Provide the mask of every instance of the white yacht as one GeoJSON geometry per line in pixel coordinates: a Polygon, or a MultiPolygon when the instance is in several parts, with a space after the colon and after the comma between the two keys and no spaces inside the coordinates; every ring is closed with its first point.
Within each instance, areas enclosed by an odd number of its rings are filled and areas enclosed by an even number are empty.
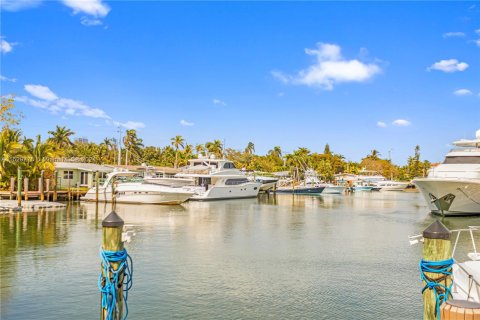
{"type": "Polygon", "coordinates": [[[476,133],[476,139],[470,140],[460,140],[452,143],[456,148],[447,153],[446,157],[443,163],[429,170],[428,176],[424,178],[413,179],[414,184],[418,187],[424,197],[431,212],[444,215],[476,215],[480,214],[480,129],[476,133]]]}
{"type": "Polygon", "coordinates": [[[223,159],[206,158],[204,159],[195,159],[189,160],[188,165],[183,168],[181,172],[175,175],[176,178],[191,179],[195,181],[193,186],[185,186],[184,188],[196,192],[190,200],[211,200],[232,199],[256,197],[260,190],[262,183],[254,181],[249,181],[246,175],[240,170],[236,168],[233,162],[223,159]]]}
{"type": "MultiPolygon", "coordinates": [[[[184,202],[194,195],[194,192],[181,188],[177,188],[161,185],[145,183],[141,177],[136,172],[114,171],[108,175],[103,185],[99,187],[99,202],[112,202],[112,184],[114,180],[117,185],[115,188],[116,196],[116,203],[122,203],[151,204],[179,204],[184,202]]],[[[96,188],[92,187],[81,200],[88,201],[96,201],[96,188]]]]}
{"type": "Polygon", "coordinates": [[[407,188],[409,184],[408,182],[400,181],[386,180],[382,180],[384,181],[379,181],[374,185],[379,188],[380,188],[381,191],[402,191],[407,188]]]}

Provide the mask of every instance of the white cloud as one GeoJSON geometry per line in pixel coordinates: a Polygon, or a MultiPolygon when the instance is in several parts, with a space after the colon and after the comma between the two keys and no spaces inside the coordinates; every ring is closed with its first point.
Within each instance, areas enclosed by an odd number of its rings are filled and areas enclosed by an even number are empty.
{"type": "Polygon", "coordinates": [[[18,11],[39,6],[42,2],[42,0],[4,0],[0,1],[0,8],[7,11],[18,11]]]}
{"type": "Polygon", "coordinates": [[[181,125],[184,126],[193,126],[194,124],[193,122],[189,122],[185,120],[182,119],[180,122],[181,125]]]}
{"type": "Polygon", "coordinates": [[[392,122],[393,125],[398,126],[407,126],[411,125],[411,122],[407,120],[401,119],[397,119],[392,122]]]}
{"type": "Polygon", "coordinates": [[[100,0],[61,0],[65,5],[73,9],[74,14],[83,13],[95,17],[104,17],[110,12],[110,7],[104,3],[100,0]]]}
{"type": "Polygon", "coordinates": [[[8,53],[12,51],[15,44],[16,43],[10,43],[3,39],[3,37],[0,37],[0,52],[3,53],[8,53]]]}
{"type": "Polygon", "coordinates": [[[51,91],[48,87],[40,85],[35,85],[29,84],[24,86],[24,89],[34,97],[49,101],[57,100],[58,96],[51,91]]]}
{"type": "Polygon", "coordinates": [[[478,30],[475,30],[475,33],[479,35],[480,35],[480,29],[476,29],[478,30]]]}
{"type": "Polygon", "coordinates": [[[8,78],[2,75],[0,75],[0,81],[15,82],[18,80],[14,78],[8,78]]]}
{"type": "Polygon", "coordinates": [[[468,64],[464,62],[460,62],[456,59],[451,59],[447,60],[442,60],[433,64],[433,65],[426,69],[429,71],[432,70],[437,70],[449,73],[466,70],[469,66],[468,64]]]}
{"type": "Polygon", "coordinates": [[[212,99],[213,104],[226,106],[227,105],[226,102],[223,101],[219,99],[214,98],[213,101],[212,99]]]}
{"type": "Polygon", "coordinates": [[[459,96],[463,96],[470,95],[473,93],[468,89],[459,89],[455,91],[454,90],[453,94],[459,96]]]}
{"type": "Polygon", "coordinates": [[[476,45],[480,47],[480,39],[473,41],[477,44],[476,45]]]}
{"type": "Polygon", "coordinates": [[[135,129],[144,128],[145,124],[141,122],[129,121],[123,123],[118,121],[114,121],[105,111],[99,108],[93,107],[86,104],[81,101],[57,96],[51,89],[45,86],[28,84],[24,87],[27,92],[37,99],[33,99],[29,97],[21,96],[16,98],[15,100],[31,106],[47,110],[53,114],[60,114],[63,116],[81,116],[98,119],[105,119],[109,125],[121,126],[127,129],[135,129]]]}
{"type": "Polygon", "coordinates": [[[385,122],[379,121],[377,122],[377,126],[383,128],[387,127],[387,124],[385,122]]]}
{"type": "Polygon", "coordinates": [[[114,126],[120,126],[130,130],[137,130],[143,128],[145,128],[146,125],[142,122],[128,121],[124,123],[116,121],[113,121],[114,126]]]}
{"type": "Polygon", "coordinates": [[[318,43],[316,49],[305,49],[306,55],[316,56],[316,62],[307,68],[300,71],[294,76],[288,76],[279,71],[272,71],[271,74],[283,83],[290,83],[298,85],[303,85],[322,88],[326,90],[333,90],[335,84],[350,82],[363,82],[368,80],[382,71],[378,65],[373,63],[364,63],[356,59],[348,60],[343,58],[341,54],[341,50],[340,46],[334,44],[318,43]]]}
{"type": "Polygon", "coordinates": [[[447,32],[442,35],[444,39],[445,38],[461,37],[465,37],[465,33],[461,32],[447,32]]]}
{"type": "Polygon", "coordinates": [[[85,17],[82,17],[80,22],[81,22],[82,25],[87,26],[98,26],[103,25],[103,22],[99,19],[93,19],[85,17]]]}

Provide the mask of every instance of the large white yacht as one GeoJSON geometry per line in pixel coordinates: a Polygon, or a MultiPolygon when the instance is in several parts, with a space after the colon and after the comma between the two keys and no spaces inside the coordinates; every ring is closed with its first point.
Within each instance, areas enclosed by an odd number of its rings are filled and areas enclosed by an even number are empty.
{"type": "Polygon", "coordinates": [[[422,193],[432,213],[447,215],[476,215],[480,214],[480,129],[476,133],[476,139],[470,140],[463,139],[452,143],[456,148],[450,151],[447,155],[443,163],[429,170],[428,177],[415,179],[413,181],[422,193]]]}
{"type": "MultiPolygon", "coordinates": [[[[115,189],[116,195],[116,203],[122,203],[151,204],[179,204],[184,202],[194,195],[194,192],[181,188],[177,188],[161,185],[145,183],[141,177],[135,178],[139,174],[135,172],[115,171],[108,174],[103,186],[99,186],[99,202],[112,202],[112,184],[114,181],[118,184],[115,189]]],[[[88,201],[96,201],[96,188],[92,187],[81,200],[88,201]]]]}
{"type": "Polygon", "coordinates": [[[176,178],[189,179],[194,179],[194,186],[185,186],[184,188],[195,192],[195,195],[191,197],[191,200],[212,200],[231,199],[256,197],[260,190],[262,183],[254,181],[249,181],[245,174],[240,170],[236,168],[233,162],[223,159],[206,158],[204,159],[193,159],[189,161],[187,166],[183,168],[181,172],[175,175],[176,178]]]}

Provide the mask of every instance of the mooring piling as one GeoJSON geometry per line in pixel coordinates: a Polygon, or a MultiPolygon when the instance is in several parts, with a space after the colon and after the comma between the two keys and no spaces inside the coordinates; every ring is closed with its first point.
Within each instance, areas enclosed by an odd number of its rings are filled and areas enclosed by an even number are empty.
{"type": "Polygon", "coordinates": [[[21,208],[22,194],[21,196],[22,188],[22,171],[20,167],[18,167],[17,170],[17,205],[20,209],[21,208]]]}
{"type": "Polygon", "coordinates": [[[58,195],[57,192],[58,175],[58,171],[55,170],[54,173],[54,180],[53,185],[54,189],[53,194],[53,202],[56,202],[57,200],[58,195]]]}
{"type": "Polygon", "coordinates": [[[95,198],[97,204],[98,204],[99,198],[99,171],[95,171],[95,189],[96,193],[95,198]]]}
{"type": "Polygon", "coordinates": [[[39,187],[40,197],[40,201],[44,201],[45,200],[44,195],[45,197],[44,190],[44,178],[45,174],[44,170],[41,170],[41,175],[39,179],[39,187]]]}
{"type": "Polygon", "coordinates": [[[10,179],[10,191],[9,200],[13,200],[13,195],[15,191],[15,177],[12,176],[10,179]]]}
{"type": "Polygon", "coordinates": [[[27,201],[28,201],[28,187],[29,181],[28,177],[25,177],[24,180],[24,200],[27,201]]]}
{"type": "Polygon", "coordinates": [[[423,258],[420,264],[421,273],[421,277],[423,281],[424,287],[422,291],[423,296],[424,314],[424,320],[430,320],[439,319],[440,311],[440,307],[445,301],[449,299],[451,286],[452,282],[451,275],[453,261],[452,257],[451,238],[451,232],[438,219],[423,231],[424,244],[423,245],[423,258]]]}

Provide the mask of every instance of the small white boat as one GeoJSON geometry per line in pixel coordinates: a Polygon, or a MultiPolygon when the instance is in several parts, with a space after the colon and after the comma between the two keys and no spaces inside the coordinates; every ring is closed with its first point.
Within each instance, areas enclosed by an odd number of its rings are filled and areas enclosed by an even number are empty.
{"type": "Polygon", "coordinates": [[[381,191],[402,191],[407,188],[409,184],[408,182],[396,181],[389,180],[385,180],[383,181],[379,181],[374,185],[379,188],[380,188],[381,191]]]}
{"type": "MultiPolygon", "coordinates": [[[[116,195],[116,203],[122,203],[149,204],[179,204],[184,202],[194,195],[194,192],[181,188],[175,188],[167,186],[154,184],[144,183],[142,178],[135,172],[115,171],[108,174],[106,179],[103,185],[99,187],[98,194],[100,202],[112,202],[112,183],[116,183],[115,191],[116,195]]],[[[92,187],[81,200],[88,201],[96,201],[96,188],[92,187]]]]}
{"type": "Polygon", "coordinates": [[[279,179],[277,178],[270,177],[264,176],[255,176],[255,177],[248,178],[251,180],[249,181],[254,181],[260,183],[261,183],[260,190],[264,192],[269,190],[274,189],[277,184],[279,179]]]}
{"type": "Polygon", "coordinates": [[[331,184],[327,184],[326,183],[325,188],[322,193],[323,194],[343,194],[345,191],[346,187],[344,186],[337,185],[331,184]]]}

